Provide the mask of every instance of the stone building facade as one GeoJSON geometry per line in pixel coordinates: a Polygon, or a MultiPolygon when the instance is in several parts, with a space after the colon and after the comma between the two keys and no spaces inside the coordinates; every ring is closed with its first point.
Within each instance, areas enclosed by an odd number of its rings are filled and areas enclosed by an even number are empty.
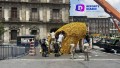
{"type": "Polygon", "coordinates": [[[69,0],[0,0],[0,23],[1,21],[4,25],[4,29],[7,31],[2,35],[0,41],[1,41],[5,43],[9,43],[16,42],[17,36],[30,35],[37,35],[41,38],[43,38],[47,36],[47,35],[52,29],[61,27],[63,25],[69,22],[69,0]]]}
{"type": "Polygon", "coordinates": [[[88,27],[89,25],[89,30],[91,31],[88,31],[92,34],[100,34],[104,36],[112,34],[110,35],[113,35],[119,36],[119,34],[118,30],[113,30],[116,29],[113,23],[114,22],[112,22],[110,17],[101,17],[93,18],[85,16],[70,16],[70,21],[79,22],[83,22],[87,23],[88,27]],[[112,30],[111,31],[111,29],[112,29],[112,30]]]}

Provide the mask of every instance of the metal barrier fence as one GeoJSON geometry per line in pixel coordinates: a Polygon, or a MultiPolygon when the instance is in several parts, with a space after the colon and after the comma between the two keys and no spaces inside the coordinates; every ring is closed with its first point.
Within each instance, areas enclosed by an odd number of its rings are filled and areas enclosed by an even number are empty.
{"type": "Polygon", "coordinates": [[[12,58],[17,57],[23,56],[27,54],[28,54],[29,48],[30,47],[21,47],[9,45],[0,45],[0,60],[12,58]]]}

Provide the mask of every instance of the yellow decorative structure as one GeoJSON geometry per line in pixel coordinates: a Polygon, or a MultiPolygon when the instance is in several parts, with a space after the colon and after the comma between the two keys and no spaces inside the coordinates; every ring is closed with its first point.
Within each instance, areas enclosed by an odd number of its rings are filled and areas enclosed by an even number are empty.
{"type": "Polygon", "coordinates": [[[55,33],[56,34],[60,32],[60,31],[64,31],[65,33],[65,37],[62,43],[62,46],[60,51],[64,54],[68,54],[70,51],[70,47],[71,39],[73,41],[76,46],[79,40],[85,37],[87,30],[86,24],[81,22],[73,22],[68,24],[67,24],[58,29],[55,33]]]}

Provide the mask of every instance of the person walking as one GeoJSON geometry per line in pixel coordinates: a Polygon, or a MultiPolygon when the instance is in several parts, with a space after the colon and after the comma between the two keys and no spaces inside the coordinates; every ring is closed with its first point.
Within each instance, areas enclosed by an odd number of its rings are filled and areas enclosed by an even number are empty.
{"type": "Polygon", "coordinates": [[[64,36],[62,32],[62,30],[58,36],[58,37],[57,41],[61,49],[61,45],[64,38],[64,36]]]}
{"type": "Polygon", "coordinates": [[[48,47],[47,40],[46,39],[42,39],[41,41],[40,39],[40,42],[42,50],[42,56],[44,57],[48,57],[48,47]]]}
{"type": "Polygon", "coordinates": [[[83,40],[83,47],[85,58],[84,60],[87,61],[89,61],[89,56],[90,46],[90,42],[89,35],[86,35],[84,39],[83,40]]]}
{"type": "Polygon", "coordinates": [[[70,41],[70,49],[71,59],[72,59],[76,58],[74,57],[75,53],[75,44],[73,38],[71,38],[70,41]]]}
{"type": "Polygon", "coordinates": [[[60,56],[60,52],[58,51],[60,51],[60,47],[58,43],[59,42],[55,42],[53,48],[54,46],[54,49],[55,57],[59,57],[60,56]]]}
{"type": "Polygon", "coordinates": [[[50,49],[53,53],[53,47],[55,40],[56,42],[55,36],[55,32],[51,32],[53,33],[50,33],[51,40],[50,45],[50,49]]]}

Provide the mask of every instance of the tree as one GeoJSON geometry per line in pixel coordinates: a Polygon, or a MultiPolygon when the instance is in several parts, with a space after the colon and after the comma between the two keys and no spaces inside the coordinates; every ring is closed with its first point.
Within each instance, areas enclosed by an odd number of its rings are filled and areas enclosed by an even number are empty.
{"type": "Polygon", "coordinates": [[[5,32],[3,23],[0,22],[0,36],[5,32]]]}

